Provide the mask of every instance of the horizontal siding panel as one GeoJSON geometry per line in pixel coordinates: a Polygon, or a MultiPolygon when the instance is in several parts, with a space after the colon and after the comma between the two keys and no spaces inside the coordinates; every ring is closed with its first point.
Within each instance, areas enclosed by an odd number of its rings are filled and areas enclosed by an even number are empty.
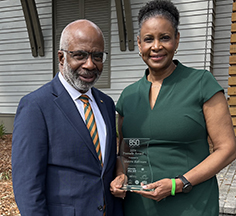
{"type": "MultiPolygon", "coordinates": [[[[200,16],[194,16],[184,17],[180,18],[180,21],[181,25],[192,25],[200,23],[206,23],[207,17],[207,15],[201,15],[203,16],[198,15],[200,16]]],[[[211,20],[212,19],[208,20],[211,21],[211,20]]]]}
{"type": "Polygon", "coordinates": [[[225,41],[225,39],[217,39],[215,40],[215,44],[227,44],[225,45],[229,48],[227,49],[229,52],[230,44],[230,36],[227,40],[227,37],[225,41]]]}
{"type": "Polygon", "coordinates": [[[138,65],[142,63],[142,60],[138,58],[138,59],[136,58],[132,59],[128,58],[130,59],[125,59],[119,58],[121,59],[116,59],[112,60],[111,67],[114,65],[118,65],[127,66],[128,68],[133,66],[134,65],[138,65]]]}
{"type": "MultiPolygon", "coordinates": [[[[223,63],[224,65],[224,62],[227,66],[228,68],[229,64],[229,56],[228,55],[226,56],[222,55],[224,56],[215,56],[214,59],[214,64],[217,66],[219,64],[221,64],[221,67],[223,63]]],[[[217,67],[213,67],[216,68],[217,68],[217,67]]]]}
{"type": "Polygon", "coordinates": [[[199,55],[193,54],[192,55],[188,55],[188,57],[187,59],[185,55],[182,55],[184,56],[178,55],[178,57],[179,61],[187,63],[188,62],[204,62],[205,57],[203,55],[199,55]]]}
{"type": "Polygon", "coordinates": [[[13,102],[18,103],[20,98],[27,94],[29,93],[27,92],[31,92],[35,90],[45,84],[45,82],[36,82],[38,83],[33,83],[29,85],[28,83],[19,83],[19,85],[13,86],[12,87],[12,88],[2,86],[0,89],[0,91],[5,93],[7,93],[3,96],[6,97],[8,93],[13,93],[17,91],[18,93],[15,95],[18,96],[18,100],[17,100],[13,102]],[[22,86],[23,85],[25,86],[22,86]]]}
{"type": "MultiPolygon", "coordinates": [[[[180,32],[182,29],[189,29],[187,30],[191,29],[202,28],[206,28],[206,23],[194,23],[196,24],[181,25],[179,27],[180,32]]],[[[209,24],[211,23],[208,23],[210,28],[211,27],[213,27],[209,24]]],[[[184,35],[181,35],[181,37],[184,37],[184,35]]]]}
{"type": "MultiPolygon", "coordinates": [[[[180,61],[188,66],[201,69],[205,66],[207,69],[211,67],[210,60],[211,62],[212,43],[213,39],[212,36],[207,37],[205,33],[212,34],[213,27],[212,20],[213,16],[208,16],[208,23],[206,23],[208,12],[207,10],[208,2],[204,0],[189,0],[191,1],[183,0],[173,0],[173,3],[176,5],[180,12],[180,24],[179,28],[181,37],[178,52],[175,58],[179,59],[180,61]]],[[[138,56],[138,52],[136,40],[136,35],[138,31],[137,15],[140,8],[145,2],[138,0],[131,0],[132,16],[135,35],[135,53],[127,51],[121,52],[119,49],[119,39],[115,5],[114,0],[110,1],[112,6],[111,11],[111,89],[116,88],[116,92],[110,92],[109,90],[105,90],[105,92],[110,93],[116,103],[117,99],[117,91],[122,91],[124,86],[126,86],[141,78],[144,74],[144,70],[147,66],[143,63],[141,58],[138,56]],[[132,77],[136,77],[133,81],[129,81],[132,77]]],[[[210,3],[210,13],[213,13],[212,6],[210,3]]]]}
{"type": "Polygon", "coordinates": [[[23,37],[26,38],[28,37],[28,33],[24,30],[22,29],[21,31],[15,32],[9,33],[11,34],[5,33],[0,33],[0,36],[1,40],[9,40],[9,36],[11,36],[11,39],[19,39],[23,37]]]}
{"type": "Polygon", "coordinates": [[[222,68],[218,67],[214,68],[214,76],[216,77],[220,77],[221,76],[225,77],[225,79],[228,79],[228,77],[227,77],[223,75],[222,75],[222,71],[226,70],[225,69],[225,66],[222,66],[222,68]]]}
{"type": "Polygon", "coordinates": [[[30,78],[29,79],[29,74],[21,75],[16,74],[13,76],[8,76],[10,75],[6,76],[8,75],[2,76],[0,78],[0,84],[2,85],[4,83],[10,82],[8,83],[15,82],[25,82],[26,79],[27,81],[28,82],[34,82],[34,80],[41,81],[45,82],[45,80],[49,80],[51,79],[51,75],[49,74],[30,74],[30,78]]]}
{"type": "MultiPolygon", "coordinates": [[[[131,70],[133,71],[129,71],[125,70],[126,72],[126,79],[130,78],[131,80],[132,78],[136,80],[140,79],[140,77],[144,76],[144,71],[146,70],[141,70],[140,68],[138,69],[136,70],[138,71],[131,70]]],[[[112,75],[113,82],[118,81],[116,80],[121,78],[120,77],[119,72],[121,71],[113,71],[113,77],[112,75]]]]}
{"type": "MultiPolygon", "coordinates": [[[[0,89],[0,113],[14,113],[19,99],[25,94],[41,86],[52,78],[52,34],[51,1],[45,0],[36,0],[41,25],[45,42],[45,57],[32,58],[28,37],[28,33],[25,29],[25,23],[19,0],[11,0],[9,1],[1,1],[0,8],[0,39],[0,80],[1,84],[0,89]],[[10,75],[15,76],[14,81],[10,82],[9,79],[10,75]],[[40,79],[35,81],[32,77],[40,79]],[[2,56],[6,55],[7,59],[2,56]],[[18,57],[22,55],[22,58],[18,57]]],[[[224,87],[227,93],[228,77],[228,68],[230,41],[232,0],[226,0],[222,1],[216,0],[215,17],[215,22],[213,25],[213,5],[211,0],[210,9],[210,16],[207,24],[207,12],[208,1],[202,0],[172,0],[179,10],[181,16],[179,29],[181,34],[179,49],[178,53],[175,57],[188,66],[198,68],[213,68],[213,73],[216,77],[220,85],[224,87]],[[211,61],[212,43],[215,43],[214,50],[215,55],[211,61]],[[215,41],[212,36],[206,37],[206,32],[213,34],[213,28],[215,31],[215,41]],[[205,63],[205,52],[206,50],[206,61],[205,63]]],[[[135,49],[133,52],[127,51],[121,52],[119,48],[119,41],[115,2],[111,0],[111,51],[109,54],[111,58],[111,89],[100,89],[112,97],[116,102],[121,92],[125,87],[139,79],[143,76],[146,66],[138,55],[138,51],[136,41],[136,35],[138,31],[137,15],[139,8],[145,4],[148,0],[131,0],[132,15],[134,31],[135,49]]],[[[63,4],[59,5],[64,11],[65,15],[73,12],[77,12],[78,8],[70,8],[70,0],[66,0],[63,4]]],[[[63,26],[58,27],[58,34],[61,30],[65,25],[61,17],[56,17],[63,26]]],[[[94,15],[92,7],[88,12],[94,15]]],[[[99,3],[99,1],[94,1],[94,6],[99,3]]],[[[101,17],[97,16],[98,20],[101,17]]]]}
{"type": "Polygon", "coordinates": [[[15,114],[16,112],[16,108],[18,104],[12,104],[5,106],[1,105],[0,109],[0,113],[5,114],[5,113],[8,114],[15,114]]]}
{"type": "Polygon", "coordinates": [[[231,88],[229,92],[228,90],[228,74],[230,50],[231,25],[232,2],[233,1],[226,1],[216,0],[216,5],[215,12],[216,10],[215,21],[215,34],[214,49],[213,47],[214,52],[213,61],[214,65],[213,66],[213,74],[220,85],[224,88],[227,97],[227,94],[231,94],[232,89],[231,88]]]}
{"type": "Polygon", "coordinates": [[[15,20],[17,21],[11,22],[9,21],[10,22],[5,21],[4,23],[2,19],[2,21],[0,21],[1,28],[2,28],[0,33],[3,34],[1,33],[10,32],[14,32],[22,29],[22,31],[25,27],[24,19],[21,18],[23,17],[20,17],[21,16],[23,16],[23,14],[18,15],[20,19],[15,20]]]}
{"type": "Polygon", "coordinates": [[[7,104],[8,102],[9,105],[14,104],[18,104],[14,102],[20,100],[21,96],[22,95],[18,96],[14,95],[15,96],[11,95],[7,95],[7,98],[6,95],[2,96],[0,94],[0,100],[2,104],[3,106],[3,104],[7,104]]]}
{"type": "MultiPolygon", "coordinates": [[[[32,53],[26,50],[23,50],[17,55],[16,56],[13,50],[12,53],[9,52],[3,56],[1,56],[1,61],[10,62],[12,63],[13,60],[17,62],[18,61],[24,60],[25,61],[33,62],[38,63],[36,62],[41,62],[41,59],[37,59],[35,60],[30,57],[31,54],[32,53]]],[[[45,63],[48,62],[50,62],[50,60],[46,60],[45,63]]]]}
{"type": "Polygon", "coordinates": [[[194,1],[196,2],[189,1],[186,3],[183,1],[179,2],[182,4],[177,4],[177,2],[178,1],[174,0],[171,2],[175,3],[176,6],[182,15],[183,14],[187,11],[187,12],[199,10],[206,10],[208,6],[208,2],[206,1],[194,1]]]}
{"type": "Polygon", "coordinates": [[[0,9],[1,10],[0,17],[1,23],[4,22],[8,21],[6,20],[12,20],[10,19],[14,18],[12,19],[17,18],[23,19],[22,14],[23,16],[23,11],[21,9],[21,5],[17,5],[19,6],[11,7],[10,6],[9,10],[2,10],[0,9]],[[11,12],[14,11],[14,14],[11,12]]]}
{"type": "Polygon", "coordinates": [[[0,9],[1,11],[8,10],[17,6],[20,5],[20,1],[14,0],[2,0],[0,5],[0,9]]]}
{"type": "Polygon", "coordinates": [[[113,82],[112,87],[112,89],[117,89],[117,90],[121,89],[125,89],[124,88],[138,80],[139,80],[139,78],[137,79],[131,78],[130,81],[127,80],[123,82],[124,81],[120,82],[116,82],[118,83],[113,82]]]}
{"type": "Polygon", "coordinates": [[[188,50],[201,49],[201,50],[205,49],[205,45],[204,41],[192,41],[191,46],[190,47],[188,42],[185,42],[181,41],[179,45],[179,50],[188,50]]]}
{"type": "Polygon", "coordinates": [[[182,36],[185,37],[192,37],[205,36],[206,34],[206,29],[204,28],[197,28],[195,29],[190,29],[180,30],[181,38],[182,36]]]}
{"type": "Polygon", "coordinates": [[[227,39],[228,44],[231,37],[230,25],[228,25],[228,28],[216,30],[215,35],[216,33],[215,37],[216,43],[218,39],[219,40],[222,39],[222,41],[225,40],[225,43],[227,39]]]}
{"type": "MultiPolygon", "coordinates": [[[[217,6],[223,6],[228,5],[232,5],[232,0],[222,0],[224,1],[220,0],[217,0],[216,3],[217,6]]],[[[220,12],[220,11],[219,10],[219,12],[220,12]]]]}
{"type": "Polygon", "coordinates": [[[43,0],[36,0],[36,4],[42,30],[44,40],[45,56],[36,58],[32,56],[29,40],[21,4],[19,0],[11,0],[5,2],[1,0],[0,9],[0,39],[1,37],[0,46],[0,113],[15,113],[19,101],[22,96],[38,88],[52,79],[52,14],[51,1],[43,0]]]}
{"type": "Polygon", "coordinates": [[[214,51],[216,52],[215,55],[218,55],[218,52],[226,52],[228,56],[229,52],[228,52],[230,45],[231,44],[227,42],[225,43],[215,43],[214,46],[214,51]]]}
{"type": "Polygon", "coordinates": [[[230,15],[232,14],[227,12],[231,11],[230,12],[232,11],[232,0],[231,3],[227,3],[227,5],[225,1],[225,4],[219,5],[220,4],[216,4],[216,13],[219,14],[223,14],[231,16],[230,15]]]}

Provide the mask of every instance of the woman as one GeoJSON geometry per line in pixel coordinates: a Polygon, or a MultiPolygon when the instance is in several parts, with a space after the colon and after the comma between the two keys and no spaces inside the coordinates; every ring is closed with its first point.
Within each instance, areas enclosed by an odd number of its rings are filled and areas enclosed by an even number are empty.
{"type": "Polygon", "coordinates": [[[137,39],[140,55],[148,67],[143,78],[128,87],[122,92],[116,107],[119,114],[118,124],[120,138],[150,138],[150,143],[148,151],[153,172],[153,183],[143,186],[146,189],[154,189],[150,191],[137,191],[127,192],[120,189],[125,178],[118,157],[117,168],[117,177],[111,184],[110,189],[114,196],[124,198],[125,216],[218,216],[219,212],[218,195],[218,187],[215,175],[223,168],[235,159],[236,153],[235,137],[227,104],[223,91],[210,72],[205,70],[198,70],[184,66],[178,61],[172,59],[178,47],[180,35],[178,31],[179,17],[178,9],[169,1],[155,0],[146,4],[139,12],[139,34],[137,39]],[[213,143],[213,154],[209,153],[208,135],[213,143]]]}

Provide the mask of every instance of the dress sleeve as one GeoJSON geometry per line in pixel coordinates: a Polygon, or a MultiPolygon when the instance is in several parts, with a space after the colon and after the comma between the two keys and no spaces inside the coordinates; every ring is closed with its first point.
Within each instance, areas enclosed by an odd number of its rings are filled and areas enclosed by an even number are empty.
{"type": "Polygon", "coordinates": [[[203,103],[205,103],[207,101],[217,93],[217,92],[222,91],[224,94],[224,90],[219,84],[216,80],[214,76],[209,71],[205,71],[202,77],[201,92],[202,93],[203,103]]]}

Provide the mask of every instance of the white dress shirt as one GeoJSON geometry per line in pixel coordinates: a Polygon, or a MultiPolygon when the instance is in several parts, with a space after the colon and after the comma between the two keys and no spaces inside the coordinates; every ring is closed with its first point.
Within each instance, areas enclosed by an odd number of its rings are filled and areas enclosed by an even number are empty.
{"type": "MultiPolygon", "coordinates": [[[[102,155],[102,159],[104,164],[105,151],[106,137],[107,133],[106,130],[106,126],[103,118],[100,111],[92,94],[91,89],[90,89],[85,93],[89,98],[89,102],[93,111],[95,118],[96,123],[99,137],[100,144],[102,155]]],[[[82,94],[71,86],[64,78],[61,73],[60,71],[59,74],[59,79],[71,97],[75,104],[80,114],[84,121],[85,123],[84,108],[84,104],[79,98],[82,94]]]]}

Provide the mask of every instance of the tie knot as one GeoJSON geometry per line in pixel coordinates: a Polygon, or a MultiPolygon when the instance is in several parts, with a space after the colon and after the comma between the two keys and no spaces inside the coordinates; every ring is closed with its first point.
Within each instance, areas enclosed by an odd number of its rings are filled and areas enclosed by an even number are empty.
{"type": "Polygon", "coordinates": [[[89,97],[86,95],[81,95],[79,98],[82,102],[86,104],[89,103],[89,97]]]}

